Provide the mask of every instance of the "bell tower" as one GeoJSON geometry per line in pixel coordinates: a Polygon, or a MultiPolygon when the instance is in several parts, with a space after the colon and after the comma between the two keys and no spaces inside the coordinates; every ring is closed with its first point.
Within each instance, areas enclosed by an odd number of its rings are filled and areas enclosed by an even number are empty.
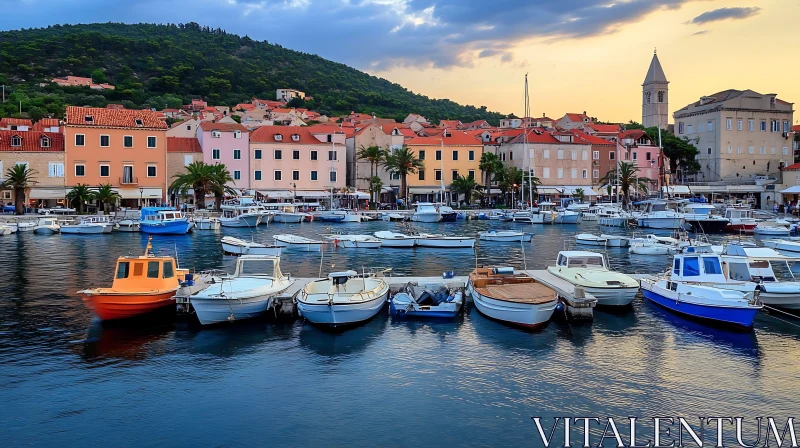
{"type": "Polygon", "coordinates": [[[666,130],[669,119],[668,104],[668,82],[655,51],[643,84],[642,109],[642,126],[649,127],[659,126],[666,130]]]}

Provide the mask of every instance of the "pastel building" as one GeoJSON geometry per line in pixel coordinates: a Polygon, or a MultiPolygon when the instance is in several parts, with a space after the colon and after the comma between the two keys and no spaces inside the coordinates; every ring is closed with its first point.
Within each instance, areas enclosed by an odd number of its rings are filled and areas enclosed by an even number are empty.
{"type": "MultiPolygon", "coordinates": [[[[357,155],[362,147],[367,148],[373,146],[379,147],[390,153],[395,150],[402,148],[406,137],[398,125],[388,124],[371,124],[357,127],[352,138],[352,145],[348,145],[348,150],[352,149],[353,154],[348,154],[348,160],[353,162],[348,165],[351,176],[348,180],[348,185],[354,185],[360,191],[368,192],[371,168],[368,160],[357,159],[357,155]]],[[[375,173],[382,180],[383,186],[382,193],[399,193],[400,180],[397,174],[387,172],[380,164],[375,173]]],[[[384,202],[389,202],[388,196],[384,202]]],[[[406,132],[411,130],[405,127],[406,132]]]]}
{"type": "Polygon", "coordinates": [[[346,172],[345,135],[337,126],[321,126],[308,127],[290,126],[260,126],[250,135],[250,164],[252,179],[251,188],[268,199],[281,201],[301,198],[314,200],[328,197],[331,189],[343,189],[346,185],[346,172]]]}
{"type": "MultiPolygon", "coordinates": [[[[431,137],[411,137],[404,141],[410,150],[415,152],[418,158],[424,162],[424,168],[415,173],[407,176],[408,191],[411,202],[441,199],[442,185],[446,191],[458,176],[473,177],[479,184],[481,179],[481,172],[479,168],[480,159],[482,154],[483,144],[479,137],[464,131],[445,129],[441,136],[431,137]]],[[[454,194],[450,200],[458,201],[454,194]]]]}
{"type": "Polygon", "coordinates": [[[197,125],[196,136],[203,153],[203,161],[208,164],[224,164],[228,169],[233,179],[229,186],[236,189],[251,189],[249,142],[250,133],[243,125],[236,123],[219,123],[204,121],[197,125]]]}
{"type": "MultiPolygon", "coordinates": [[[[5,179],[7,170],[16,165],[25,165],[36,173],[33,177],[35,182],[26,190],[26,202],[27,206],[44,207],[49,207],[64,203],[66,193],[64,171],[64,134],[35,131],[0,130],[0,183],[5,179]]],[[[2,191],[2,204],[13,203],[13,192],[10,188],[2,191]]]]}
{"type": "MultiPolygon", "coordinates": [[[[185,167],[194,162],[200,162],[204,161],[202,149],[196,137],[173,137],[167,136],[167,181],[170,185],[177,176],[186,172],[185,167]]],[[[188,195],[185,201],[192,203],[194,199],[193,195],[188,195]]]]}
{"type": "MultiPolygon", "coordinates": [[[[659,178],[659,166],[660,149],[643,130],[630,130],[620,133],[617,142],[617,152],[619,160],[625,162],[634,164],[638,168],[637,175],[640,177],[649,179],[658,182],[659,178]]],[[[656,190],[657,183],[652,185],[652,190],[656,190]]]]}

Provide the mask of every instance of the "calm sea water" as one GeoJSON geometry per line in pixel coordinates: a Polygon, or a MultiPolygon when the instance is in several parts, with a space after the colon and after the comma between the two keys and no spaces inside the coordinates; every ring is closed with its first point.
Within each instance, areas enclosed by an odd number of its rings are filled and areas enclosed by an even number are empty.
{"type": "MultiPolygon", "coordinates": [[[[541,446],[531,416],[772,416],[785,418],[799,411],[800,335],[798,328],[765,315],[758,318],[753,332],[737,333],[716,330],[678,318],[642,301],[625,313],[596,312],[592,324],[573,325],[555,321],[536,334],[520,331],[483,318],[471,305],[456,323],[394,322],[385,314],[360,327],[336,335],[302,323],[243,322],[206,329],[187,319],[164,319],[147,325],[99,324],[74,293],[83,287],[110,284],[115,257],[142,253],[145,235],[119,233],[111,235],[14,235],[0,238],[0,445],[5,446],[444,446],[541,446]]],[[[436,275],[449,269],[465,275],[475,264],[473,250],[338,250],[324,253],[323,271],[390,265],[397,274],[436,275]]],[[[572,246],[576,230],[599,232],[592,223],[574,227],[534,226],[534,243],[522,246],[492,243],[479,245],[480,263],[545,268],[563,248],[572,246]]],[[[156,251],[179,252],[183,267],[232,269],[235,258],[223,256],[218,242],[223,232],[198,232],[188,236],[156,238],[156,251]]],[[[620,249],[607,251],[613,267],[626,273],[657,273],[667,268],[667,257],[636,257],[620,249]]],[[[323,224],[272,224],[255,232],[225,229],[224,233],[266,241],[283,232],[317,236],[327,231],[323,224]]],[[[319,253],[293,253],[282,258],[283,270],[297,276],[316,276],[321,266],[319,253]]],[[[415,230],[471,235],[492,225],[484,220],[457,223],[413,225],[415,230]]],[[[401,224],[379,222],[333,226],[346,231],[406,230],[401,224]]]]}

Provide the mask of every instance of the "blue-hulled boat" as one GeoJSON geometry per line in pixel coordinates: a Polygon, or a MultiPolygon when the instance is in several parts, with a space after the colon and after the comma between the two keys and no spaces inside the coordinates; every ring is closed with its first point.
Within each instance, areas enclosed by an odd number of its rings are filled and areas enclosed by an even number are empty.
{"type": "Polygon", "coordinates": [[[758,312],[762,307],[757,297],[754,283],[742,282],[740,290],[724,289],[716,286],[727,282],[723,273],[721,260],[719,254],[690,251],[676,256],[673,265],[673,272],[667,277],[655,280],[645,279],[641,281],[641,289],[645,298],[673,312],[692,318],[705,320],[711,323],[747,328],[751,328],[758,312]]]}
{"type": "Polygon", "coordinates": [[[426,285],[420,286],[410,283],[390,296],[390,314],[395,317],[451,318],[456,317],[463,307],[464,292],[463,288],[446,285],[426,285]]]}
{"type": "Polygon", "coordinates": [[[179,235],[188,233],[194,224],[179,211],[165,207],[146,207],[141,209],[140,226],[140,231],[151,234],[164,234],[179,235]]]}

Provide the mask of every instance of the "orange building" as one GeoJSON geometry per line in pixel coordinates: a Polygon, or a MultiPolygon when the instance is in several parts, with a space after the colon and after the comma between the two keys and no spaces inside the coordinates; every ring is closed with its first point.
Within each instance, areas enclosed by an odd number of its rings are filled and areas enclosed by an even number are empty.
{"type": "Polygon", "coordinates": [[[158,112],[137,110],[94,108],[67,106],[65,128],[65,165],[67,190],[79,183],[95,187],[101,184],[111,184],[122,198],[121,205],[129,207],[164,203],[167,192],[167,124],[159,118],[158,112]]]}

